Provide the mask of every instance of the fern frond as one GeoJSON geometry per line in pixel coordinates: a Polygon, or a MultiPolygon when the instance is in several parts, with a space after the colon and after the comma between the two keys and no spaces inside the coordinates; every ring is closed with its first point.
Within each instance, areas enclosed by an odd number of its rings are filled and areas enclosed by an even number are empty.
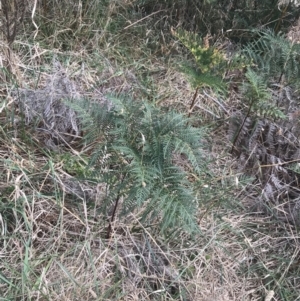
{"type": "Polygon", "coordinates": [[[265,136],[265,144],[266,146],[269,150],[272,156],[273,155],[275,154],[275,150],[276,148],[277,142],[275,138],[277,133],[279,129],[278,128],[275,124],[271,123],[270,125],[269,123],[269,128],[266,135],[265,136]]]}
{"type": "Polygon", "coordinates": [[[270,30],[265,31],[254,31],[259,37],[256,41],[244,48],[243,53],[251,59],[256,69],[263,75],[264,79],[270,81],[275,79],[280,82],[282,80],[282,76],[284,75],[286,84],[294,84],[299,83],[300,70],[298,66],[300,61],[300,45],[291,43],[283,34],[276,34],[270,30]]]}
{"type": "Polygon", "coordinates": [[[241,114],[236,114],[231,117],[231,119],[228,132],[228,136],[229,140],[233,143],[235,140],[235,144],[239,146],[244,145],[247,140],[248,142],[249,136],[250,131],[251,133],[252,126],[252,122],[250,118],[249,117],[245,118],[246,117],[241,114]]]}
{"type": "Polygon", "coordinates": [[[215,75],[211,73],[203,73],[198,69],[186,64],[187,65],[182,65],[181,69],[187,76],[191,84],[194,88],[201,87],[210,87],[222,93],[224,93],[226,90],[227,85],[223,80],[221,76],[215,75]]]}
{"type": "Polygon", "coordinates": [[[251,101],[256,101],[254,102],[261,101],[266,101],[270,99],[271,98],[271,94],[267,87],[267,86],[263,78],[254,71],[253,69],[249,68],[246,73],[246,77],[248,81],[248,82],[244,84],[243,91],[244,89],[244,94],[248,96],[251,101]]]}
{"type": "Polygon", "coordinates": [[[252,132],[250,135],[249,141],[248,144],[248,148],[251,153],[253,149],[254,149],[257,144],[262,143],[258,140],[260,140],[261,136],[265,129],[264,128],[266,125],[264,121],[258,120],[254,127],[253,126],[252,132]]]}
{"type": "Polygon", "coordinates": [[[85,111],[78,109],[81,117],[86,119],[81,122],[91,129],[86,128],[88,139],[93,138],[97,143],[89,163],[90,175],[94,175],[96,181],[103,181],[109,188],[101,210],[106,210],[112,203],[119,204],[119,200],[122,199],[120,212],[121,216],[134,211],[138,206],[142,208],[143,213],[142,218],[149,223],[152,218],[160,220],[162,232],[171,227],[194,231],[196,227],[195,215],[197,203],[196,193],[193,187],[193,183],[188,181],[188,173],[175,164],[174,154],[184,155],[191,168],[193,173],[202,176],[206,173],[206,164],[201,152],[202,147],[201,143],[202,137],[201,130],[191,127],[186,117],[175,112],[164,112],[149,103],[135,102],[130,99],[111,97],[111,109],[95,105],[90,110],[90,105],[82,104],[85,111]]]}
{"type": "Polygon", "coordinates": [[[175,37],[187,48],[192,55],[196,66],[186,65],[182,65],[182,70],[188,77],[192,85],[196,88],[208,86],[221,92],[225,92],[225,85],[222,79],[222,77],[226,69],[225,67],[226,63],[226,55],[216,48],[212,47],[208,43],[204,41],[196,34],[185,31],[179,30],[172,32],[175,37]]]}

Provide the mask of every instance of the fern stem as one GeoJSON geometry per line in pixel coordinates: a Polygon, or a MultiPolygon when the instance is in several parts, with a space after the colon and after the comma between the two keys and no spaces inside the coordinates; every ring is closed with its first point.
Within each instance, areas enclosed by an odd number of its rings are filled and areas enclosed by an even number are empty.
{"type": "Polygon", "coordinates": [[[249,117],[253,103],[255,102],[253,100],[250,105],[246,115],[241,126],[240,127],[235,138],[234,139],[231,151],[232,154],[233,152],[234,151],[236,142],[241,132],[242,128],[243,128],[247,118],[249,117]]]}
{"type": "Polygon", "coordinates": [[[193,96],[192,102],[190,106],[189,111],[188,118],[190,117],[195,104],[195,101],[197,97],[198,93],[199,87],[197,87],[195,92],[193,96]]]}
{"type": "MultiPolygon", "coordinates": [[[[121,192],[121,187],[118,192],[118,194],[116,198],[115,203],[113,210],[112,215],[110,219],[109,224],[107,230],[106,238],[109,239],[111,237],[112,229],[112,223],[114,222],[116,214],[117,209],[121,195],[120,190],[121,192]]],[[[123,176],[122,181],[121,179],[121,184],[123,183],[125,178],[127,174],[128,173],[124,173],[123,176]]]]}

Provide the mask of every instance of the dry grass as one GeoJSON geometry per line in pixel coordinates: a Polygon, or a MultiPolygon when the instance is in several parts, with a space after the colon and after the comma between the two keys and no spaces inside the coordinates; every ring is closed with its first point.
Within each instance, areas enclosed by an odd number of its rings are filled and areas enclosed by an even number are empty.
{"type": "MultiPolygon", "coordinates": [[[[101,200],[103,188],[99,184],[91,195],[93,199],[88,201],[68,186],[88,156],[90,150],[77,145],[57,152],[46,149],[36,135],[31,125],[16,124],[14,120],[18,114],[9,93],[16,87],[7,79],[1,86],[0,129],[0,300],[185,300],[210,301],[299,300],[300,289],[299,268],[299,235],[295,227],[251,210],[253,199],[243,198],[245,186],[238,186],[234,193],[225,195],[226,202],[218,202],[199,211],[199,226],[201,233],[196,237],[183,236],[168,242],[159,236],[156,227],[144,228],[133,213],[127,220],[116,220],[113,226],[113,236],[109,239],[104,238],[108,226],[106,218],[97,212],[97,205],[101,200]]],[[[18,69],[18,83],[24,88],[43,88],[51,68],[52,56],[58,56],[68,75],[76,84],[83,96],[96,100],[109,92],[130,94],[137,99],[144,96],[161,105],[176,108],[187,112],[194,92],[185,79],[174,67],[178,57],[165,61],[144,52],[145,40],[140,40],[141,48],[133,54],[135,59],[123,56],[131,46],[121,52],[121,41],[132,38],[133,32],[124,31],[124,37],[119,33],[113,42],[110,27],[118,14],[117,3],[112,3],[104,23],[109,34],[96,32],[86,48],[81,44],[77,52],[72,44],[73,49],[62,53],[59,33],[52,36],[54,43],[48,44],[51,36],[44,40],[46,47],[32,40],[16,39],[13,66],[18,69]],[[103,49],[91,52],[91,44],[98,45],[100,37],[103,49]]],[[[216,175],[216,181],[207,185],[220,189],[236,179],[236,175],[230,169],[232,162],[226,150],[227,142],[224,129],[214,131],[212,151],[209,155],[213,158],[212,168],[216,175]]],[[[215,120],[226,115],[213,94],[208,91],[199,94],[193,113],[203,120],[215,120]]],[[[148,18],[136,26],[147,26],[148,18]]],[[[132,5],[127,0],[122,5],[132,5]]]]}
{"type": "Polygon", "coordinates": [[[18,300],[28,299],[41,300],[231,300],[260,300],[271,290],[282,293],[275,300],[293,300],[285,292],[295,297],[299,290],[298,261],[299,244],[296,229],[289,225],[275,222],[270,218],[238,212],[231,208],[215,209],[211,212],[199,212],[201,235],[191,240],[184,238],[166,244],[158,237],[152,234],[154,229],[145,229],[137,223],[134,215],[129,221],[116,221],[113,237],[109,241],[103,238],[106,229],[103,218],[96,213],[97,201],[91,207],[78,199],[74,200],[62,190],[58,180],[63,173],[61,164],[28,148],[20,139],[8,139],[2,134],[1,164],[2,168],[1,189],[1,229],[2,233],[1,246],[1,293],[4,298],[18,300]]]}
{"type": "MultiPolygon", "coordinates": [[[[259,300],[271,290],[282,291],[292,285],[293,295],[299,290],[297,260],[299,249],[298,237],[295,230],[290,226],[274,222],[271,218],[238,214],[228,208],[216,210],[205,215],[199,224],[202,234],[190,241],[186,238],[166,244],[158,237],[153,236],[153,229],[145,229],[131,216],[132,221],[116,221],[114,233],[110,240],[104,239],[105,226],[101,216],[97,215],[95,201],[94,208],[88,208],[86,203],[77,199],[76,202],[63,192],[55,179],[60,177],[62,166],[41,155],[24,153],[25,144],[16,142],[1,150],[2,174],[1,187],[2,195],[7,195],[10,199],[2,197],[1,210],[1,229],[2,233],[1,246],[1,293],[5,299],[67,300],[180,300],[179,296],[185,300],[259,300]]],[[[279,296],[277,300],[285,300],[279,296]]]]}

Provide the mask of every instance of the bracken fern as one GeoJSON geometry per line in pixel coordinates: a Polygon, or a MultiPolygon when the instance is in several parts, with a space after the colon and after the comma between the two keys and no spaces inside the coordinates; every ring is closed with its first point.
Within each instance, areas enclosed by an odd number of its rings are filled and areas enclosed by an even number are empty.
{"type": "Polygon", "coordinates": [[[251,59],[253,64],[259,72],[268,82],[275,81],[286,85],[297,84],[299,85],[299,79],[300,71],[299,67],[300,53],[300,44],[291,43],[283,34],[276,34],[272,31],[269,30],[265,31],[255,31],[254,32],[260,37],[254,42],[245,47],[243,53],[251,59]]]}
{"type": "Polygon", "coordinates": [[[183,71],[187,74],[190,79],[191,83],[195,88],[208,86],[216,89],[224,91],[225,85],[222,79],[222,73],[225,69],[221,66],[226,63],[225,57],[223,53],[214,47],[210,46],[207,39],[201,39],[198,35],[185,31],[172,31],[173,35],[189,50],[193,57],[195,62],[195,66],[191,66],[187,65],[183,66],[183,71]]]}
{"type": "MultiPolygon", "coordinates": [[[[197,229],[195,216],[198,202],[192,181],[188,180],[188,173],[185,168],[180,167],[176,164],[175,153],[179,154],[192,172],[198,178],[205,174],[206,170],[204,160],[201,154],[202,131],[189,125],[187,118],[180,114],[173,112],[165,112],[147,103],[134,101],[130,99],[110,97],[112,109],[96,104],[92,104],[87,101],[78,102],[76,106],[72,104],[73,108],[78,111],[86,132],[86,143],[93,143],[97,142],[89,163],[89,171],[95,181],[107,184],[107,195],[100,209],[106,213],[110,211],[112,223],[118,213],[120,217],[125,216],[137,208],[141,208],[141,221],[146,225],[155,222],[159,222],[161,231],[164,232],[168,229],[193,231],[197,229]]],[[[109,226],[108,237],[111,229],[109,226]]]]}

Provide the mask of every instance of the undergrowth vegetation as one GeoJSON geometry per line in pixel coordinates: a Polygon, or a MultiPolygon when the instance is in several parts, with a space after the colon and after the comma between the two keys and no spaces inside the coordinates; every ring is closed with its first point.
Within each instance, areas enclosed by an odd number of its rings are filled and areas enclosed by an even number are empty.
{"type": "MultiPolygon", "coordinates": [[[[87,144],[97,142],[88,164],[90,178],[97,182],[105,183],[107,192],[99,210],[111,211],[111,219],[110,224],[114,222],[117,212],[121,211],[123,216],[132,213],[137,206],[142,207],[141,222],[147,226],[157,222],[157,227],[163,232],[185,230],[190,233],[197,232],[196,213],[201,197],[197,191],[198,182],[205,182],[207,167],[207,161],[201,153],[203,146],[202,130],[189,126],[190,121],[181,114],[163,111],[146,102],[134,101],[124,98],[117,98],[109,97],[111,110],[97,103],[91,104],[88,100],[77,104],[77,108],[70,104],[77,111],[87,133],[85,137],[87,144]],[[188,180],[189,174],[193,175],[194,179],[188,180]]],[[[107,237],[111,236],[111,224],[108,230],[107,237]]]]}
{"type": "Polygon", "coordinates": [[[298,232],[300,223],[299,164],[300,157],[299,102],[300,21],[298,1],[229,1],[210,0],[196,1],[182,0],[170,1],[126,0],[116,1],[94,0],[41,0],[2,0],[0,14],[0,79],[0,300],[190,300],[209,301],[245,300],[299,300],[300,293],[298,232]]]}

